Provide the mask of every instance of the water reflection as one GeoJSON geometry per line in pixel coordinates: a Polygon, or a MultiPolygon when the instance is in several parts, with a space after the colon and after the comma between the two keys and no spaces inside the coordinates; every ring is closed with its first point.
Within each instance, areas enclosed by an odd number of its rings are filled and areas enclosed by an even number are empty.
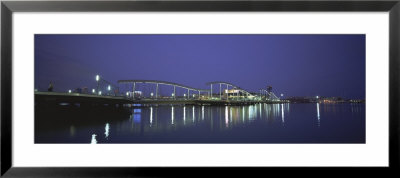
{"type": "Polygon", "coordinates": [[[184,105],[183,110],[183,122],[185,126],[186,124],[186,108],[184,105]]]}
{"type": "Polygon", "coordinates": [[[229,125],[229,119],[228,110],[228,106],[226,106],[225,109],[225,124],[227,128],[229,125]]]}
{"type": "Polygon", "coordinates": [[[70,136],[74,136],[75,134],[75,128],[72,124],[70,127],[70,136]]]}
{"type": "Polygon", "coordinates": [[[105,133],[105,138],[108,139],[110,126],[109,127],[109,123],[106,123],[105,127],[105,131],[104,135],[105,133]]]}
{"type": "Polygon", "coordinates": [[[204,120],[204,106],[202,106],[202,120],[204,120]]]}
{"type": "MultiPolygon", "coordinates": [[[[194,137],[201,138],[200,142],[208,139],[227,138],[231,140],[243,138],[249,138],[245,135],[251,133],[257,134],[251,139],[258,139],[263,142],[262,138],[271,137],[278,139],[281,138],[290,138],[281,134],[293,133],[291,137],[301,137],[300,131],[304,131],[304,137],[312,135],[313,129],[321,131],[339,131],[348,127],[351,133],[358,129],[351,128],[347,122],[362,122],[361,118],[365,117],[365,105],[360,104],[334,105],[325,106],[325,104],[293,104],[289,111],[290,104],[262,104],[244,106],[181,106],[177,105],[171,106],[143,106],[131,108],[130,113],[122,120],[113,120],[111,116],[109,120],[102,121],[98,124],[94,123],[90,125],[81,125],[78,123],[69,124],[65,126],[65,135],[71,140],[82,138],[83,142],[88,143],[87,138],[91,136],[91,144],[108,142],[106,143],[113,143],[116,139],[119,142],[125,142],[125,140],[136,140],[130,142],[144,142],[148,143],[155,139],[159,138],[158,142],[168,142],[168,140],[173,140],[177,142],[194,137]],[[315,125],[315,105],[317,110],[317,118],[318,126],[315,125]],[[324,117],[324,122],[323,126],[320,125],[321,113],[324,117]],[[334,123],[335,129],[329,128],[333,122],[340,122],[345,122],[338,124],[334,123]],[[186,111],[186,107],[193,108],[186,111]],[[339,118],[351,118],[349,119],[337,119],[339,118]],[[340,113],[340,117],[335,116],[340,113]]],[[[340,134],[330,133],[318,139],[328,139],[340,134]]]]}
{"type": "Polygon", "coordinates": [[[96,134],[92,134],[91,144],[97,144],[96,136],[98,136],[96,134]]]}
{"type": "Polygon", "coordinates": [[[282,124],[284,125],[285,120],[284,119],[284,108],[283,104],[281,104],[282,110],[281,108],[282,114],[281,112],[282,118],[282,124]]]}
{"type": "Polygon", "coordinates": [[[153,107],[150,107],[150,128],[152,126],[153,122],[153,107]]]}
{"type": "Polygon", "coordinates": [[[320,114],[319,103],[317,103],[317,113],[318,123],[318,127],[320,127],[320,114]]]}
{"type": "Polygon", "coordinates": [[[195,107],[194,105],[192,111],[193,115],[192,113],[193,117],[193,124],[195,121],[195,107]]]}
{"type": "Polygon", "coordinates": [[[172,105],[171,110],[171,124],[174,124],[174,108],[172,105]]]}

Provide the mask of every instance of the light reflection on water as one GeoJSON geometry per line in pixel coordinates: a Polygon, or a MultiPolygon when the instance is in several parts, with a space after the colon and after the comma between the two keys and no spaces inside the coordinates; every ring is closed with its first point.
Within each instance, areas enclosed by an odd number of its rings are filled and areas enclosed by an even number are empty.
{"type": "MultiPolygon", "coordinates": [[[[166,106],[136,107],[132,109],[132,114],[123,120],[115,121],[111,118],[99,127],[95,124],[82,126],[77,123],[66,126],[66,134],[60,129],[49,135],[61,138],[65,143],[84,142],[84,138],[92,138],[89,142],[93,144],[100,143],[210,143],[292,143],[307,143],[332,142],[336,143],[347,142],[354,143],[365,142],[365,104],[322,104],[318,103],[302,104],[262,104],[243,106],[166,106]],[[97,130],[101,129],[106,137],[95,137],[101,134],[97,130]],[[187,111],[186,107],[193,107],[187,111]],[[342,134],[348,134],[345,138],[342,134]]],[[[41,135],[36,133],[35,138],[40,144],[41,135]]],[[[60,142],[55,139],[42,142],[60,142]]]]}

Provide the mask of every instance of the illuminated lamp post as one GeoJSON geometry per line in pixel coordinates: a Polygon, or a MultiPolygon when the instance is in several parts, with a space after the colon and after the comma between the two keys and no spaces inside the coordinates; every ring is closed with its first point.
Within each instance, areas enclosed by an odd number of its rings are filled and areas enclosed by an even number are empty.
{"type": "Polygon", "coordinates": [[[99,84],[100,76],[98,75],[96,75],[95,80],[96,78],[97,85],[97,89],[95,90],[99,91],[99,84]]]}

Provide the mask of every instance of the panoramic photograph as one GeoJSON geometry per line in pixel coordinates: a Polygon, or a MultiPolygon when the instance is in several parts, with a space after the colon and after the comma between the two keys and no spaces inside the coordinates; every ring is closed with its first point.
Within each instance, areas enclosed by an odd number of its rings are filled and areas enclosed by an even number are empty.
{"type": "Polygon", "coordinates": [[[365,112],[366,82],[366,34],[35,34],[34,39],[34,144],[172,144],[298,144],[366,144],[366,116],[365,112]]]}

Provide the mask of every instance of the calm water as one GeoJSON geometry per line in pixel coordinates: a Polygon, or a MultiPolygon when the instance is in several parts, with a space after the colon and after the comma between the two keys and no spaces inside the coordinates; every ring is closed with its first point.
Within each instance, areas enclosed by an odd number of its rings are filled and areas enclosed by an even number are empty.
{"type": "Polygon", "coordinates": [[[248,106],[171,106],[135,107],[125,111],[102,111],[84,111],[80,108],[70,109],[64,109],[65,112],[47,112],[45,108],[40,114],[35,116],[35,143],[42,143],[171,143],[365,143],[365,104],[321,104],[312,103],[308,104],[260,104],[248,106]]]}

